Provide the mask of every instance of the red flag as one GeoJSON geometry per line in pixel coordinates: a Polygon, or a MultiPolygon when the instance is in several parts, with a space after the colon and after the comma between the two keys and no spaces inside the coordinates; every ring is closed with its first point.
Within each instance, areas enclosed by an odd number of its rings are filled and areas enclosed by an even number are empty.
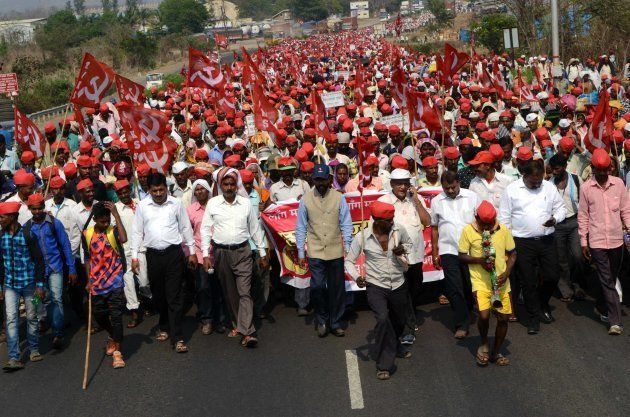
{"type": "Polygon", "coordinates": [[[433,132],[442,130],[444,126],[441,118],[434,108],[432,108],[424,97],[423,93],[411,91],[407,91],[407,102],[409,110],[409,130],[412,131],[426,128],[433,132]]]}
{"type": "Polygon", "coordinates": [[[364,81],[365,83],[362,64],[359,62],[357,62],[355,72],[355,82],[353,91],[354,97],[354,102],[357,106],[361,105],[364,95],[364,81]]]}
{"type": "Polygon", "coordinates": [[[393,88],[392,89],[392,94],[400,108],[402,109],[407,107],[406,94],[408,82],[407,81],[406,76],[402,68],[398,65],[394,71],[391,78],[393,88]]]}
{"type": "Polygon", "coordinates": [[[355,147],[357,151],[359,170],[359,181],[358,188],[361,193],[363,192],[363,186],[368,185],[371,181],[371,167],[367,165],[366,161],[370,154],[374,151],[374,146],[364,136],[358,135],[355,141],[355,147]]]}
{"type": "Polygon", "coordinates": [[[584,141],[586,147],[592,154],[595,148],[605,148],[608,152],[609,148],[609,141],[614,129],[613,122],[610,112],[609,101],[609,95],[606,89],[602,89],[599,95],[599,102],[595,110],[592,121],[584,141]]]}
{"type": "Polygon", "coordinates": [[[471,58],[464,52],[460,52],[450,44],[445,43],[445,51],[444,58],[437,61],[438,74],[441,74],[442,78],[441,80],[443,85],[447,88],[451,86],[453,77],[471,58]]]}
{"type": "Polygon", "coordinates": [[[82,111],[80,107],[76,105],[74,105],[74,120],[77,122],[78,126],[79,133],[82,137],[85,140],[93,136],[86,130],[86,126],[82,111]]]}
{"type": "Polygon", "coordinates": [[[245,48],[241,47],[242,52],[243,56],[243,84],[247,86],[248,85],[255,84],[257,83],[262,85],[266,83],[266,78],[262,74],[259,69],[258,65],[254,62],[249,54],[245,48]]]}
{"type": "Polygon", "coordinates": [[[536,63],[532,66],[534,71],[535,76],[533,80],[532,81],[532,85],[534,86],[538,86],[541,91],[543,89],[544,81],[542,78],[540,71],[536,63]]]}
{"type": "Polygon", "coordinates": [[[216,45],[220,48],[227,49],[228,47],[229,42],[227,37],[216,33],[214,34],[214,38],[216,45]]]}
{"type": "Polygon", "coordinates": [[[85,107],[97,108],[114,81],[114,71],[105,64],[96,60],[90,53],[85,53],[83,59],[80,71],[70,98],[70,102],[85,107]]]}
{"type": "Polygon", "coordinates": [[[218,64],[212,61],[202,52],[190,47],[189,48],[189,67],[188,72],[187,87],[211,88],[220,91],[222,91],[226,83],[225,78],[218,64]]]}
{"type": "Polygon", "coordinates": [[[166,126],[168,122],[168,117],[162,112],[157,110],[144,108],[143,106],[135,106],[125,103],[121,103],[118,107],[122,127],[125,131],[130,145],[130,149],[137,163],[145,162],[153,169],[163,173],[167,172],[177,145],[166,133],[166,126]]]}
{"type": "Polygon", "coordinates": [[[501,97],[504,95],[507,89],[507,86],[505,81],[503,75],[499,69],[498,60],[495,59],[492,70],[493,74],[492,83],[499,93],[501,97]]]}
{"type": "Polygon", "coordinates": [[[276,137],[277,128],[276,128],[275,124],[279,116],[278,112],[274,106],[268,101],[261,85],[257,83],[252,85],[252,89],[251,89],[254,114],[254,121],[257,128],[261,130],[269,133],[276,147],[280,148],[282,144],[277,142],[276,137]]]}
{"type": "Polygon", "coordinates": [[[135,105],[143,105],[144,86],[143,86],[117,74],[116,73],[115,78],[116,86],[120,101],[135,105]]]}
{"type": "Polygon", "coordinates": [[[331,133],[328,127],[326,119],[326,110],[323,101],[318,93],[314,89],[311,93],[311,99],[312,115],[315,121],[315,128],[317,133],[325,139],[326,139],[331,137],[331,133]]]}
{"type": "Polygon", "coordinates": [[[23,113],[16,107],[14,109],[14,125],[15,139],[22,149],[24,151],[28,150],[35,154],[36,159],[43,157],[45,150],[46,140],[44,136],[35,124],[23,113]]]}
{"type": "Polygon", "coordinates": [[[395,32],[396,30],[397,37],[400,37],[400,35],[402,27],[402,22],[400,13],[398,13],[398,15],[395,21],[394,26],[395,32]]]}

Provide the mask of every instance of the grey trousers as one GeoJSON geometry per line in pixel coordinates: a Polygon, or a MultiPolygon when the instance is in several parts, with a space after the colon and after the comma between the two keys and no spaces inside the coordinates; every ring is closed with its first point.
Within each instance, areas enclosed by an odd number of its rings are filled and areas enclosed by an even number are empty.
{"type": "Polygon", "coordinates": [[[597,298],[597,305],[601,308],[605,306],[608,312],[608,316],[610,325],[621,325],[621,307],[618,293],[616,289],[616,281],[621,268],[624,246],[611,249],[602,249],[590,248],[591,255],[593,264],[596,266],[598,276],[601,286],[601,294],[597,298]]]}
{"type": "Polygon", "coordinates": [[[225,300],[232,324],[237,331],[243,335],[250,335],[254,333],[255,329],[252,323],[253,315],[253,301],[250,294],[253,268],[253,261],[251,248],[247,245],[237,249],[224,249],[217,247],[214,248],[214,253],[215,261],[214,268],[222,287],[225,300]]]}
{"type": "Polygon", "coordinates": [[[555,226],[555,239],[558,255],[558,263],[560,268],[558,288],[563,298],[572,298],[574,294],[580,287],[575,278],[583,276],[584,266],[583,257],[581,251],[580,241],[578,231],[577,215],[560,223],[555,226]]]}

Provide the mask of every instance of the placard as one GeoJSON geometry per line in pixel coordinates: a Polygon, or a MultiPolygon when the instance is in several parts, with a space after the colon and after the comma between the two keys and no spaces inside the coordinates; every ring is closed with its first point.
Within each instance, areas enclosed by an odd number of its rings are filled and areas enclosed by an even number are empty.
{"type": "Polygon", "coordinates": [[[321,96],[325,108],[339,107],[345,105],[343,94],[341,91],[337,91],[333,92],[322,93],[321,96]]]}
{"type": "Polygon", "coordinates": [[[0,94],[10,94],[19,91],[17,76],[15,73],[2,73],[0,76],[0,94]]]}
{"type": "Polygon", "coordinates": [[[254,116],[253,114],[249,114],[245,116],[246,134],[251,137],[252,136],[256,134],[257,130],[255,125],[254,116]]]}

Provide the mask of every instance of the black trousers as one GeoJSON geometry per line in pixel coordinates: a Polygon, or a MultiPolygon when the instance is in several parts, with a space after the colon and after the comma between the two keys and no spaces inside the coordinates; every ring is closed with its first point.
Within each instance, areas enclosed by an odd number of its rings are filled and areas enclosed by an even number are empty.
{"type": "Polygon", "coordinates": [[[537,238],[514,238],[518,260],[517,265],[519,279],[522,287],[525,306],[531,325],[539,323],[543,307],[548,308],[549,301],[557,286],[559,278],[559,266],[554,234],[537,238]],[[534,273],[538,264],[539,274],[534,273]]]}
{"type": "Polygon", "coordinates": [[[616,280],[620,278],[621,264],[625,249],[624,245],[619,247],[611,249],[602,249],[590,248],[593,264],[596,266],[597,274],[601,287],[596,290],[596,302],[597,306],[600,311],[606,311],[609,318],[610,325],[621,325],[621,306],[618,293],[616,289],[616,280]]]}
{"type": "Polygon", "coordinates": [[[153,298],[154,306],[159,314],[159,330],[169,333],[173,343],[183,340],[182,328],[183,308],[183,291],[182,287],[185,270],[185,257],[181,246],[173,245],[163,250],[158,250],[147,248],[146,255],[148,276],[153,298]]]}
{"type": "Polygon", "coordinates": [[[401,336],[406,318],[409,301],[409,292],[405,284],[398,288],[393,290],[387,289],[370,284],[368,284],[366,290],[368,303],[376,318],[376,323],[374,331],[374,343],[373,356],[376,361],[377,370],[385,370],[389,371],[393,368],[399,344],[399,337],[401,336]]]}
{"type": "Polygon", "coordinates": [[[72,285],[68,285],[68,297],[70,301],[71,308],[79,319],[82,320],[86,317],[84,303],[86,293],[85,289],[87,282],[87,278],[84,264],[77,258],[74,259],[77,273],[77,281],[72,285]]]}
{"type": "Polygon", "coordinates": [[[195,301],[197,308],[196,318],[200,323],[205,324],[211,323],[215,326],[221,325],[225,317],[225,308],[222,290],[219,280],[214,274],[209,274],[203,265],[199,264],[195,272],[195,301]]]}
{"type": "Polygon", "coordinates": [[[121,343],[123,339],[123,324],[122,317],[126,302],[124,295],[124,289],[121,287],[110,292],[110,293],[92,296],[92,303],[94,318],[100,327],[106,330],[114,342],[121,343]]]}
{"type": "Polygon", "coordinates": [[[454,323],[456,331],[459,329],[468,331],[469,327],[469,312],[472,308],[472,290],[468,265],[462,262],[460,262],[457,255],[446,254],[440,256],[440,260],[444,274],[444,278],[441,283],[443,294],[447,297],[454,312],[454,323]]]}
{"type": "Polygon", "coordinates": [[[405,324],[404,327],[404,334],[414,334],[417,321],[416,319],[415,306],[419,304],[419,296],[423,281],[423,270],[422,272],[423,262],[410,265],[408,269],[404,274],[405,282],[405,286],[408,290],[408,299],[405,324]]]}

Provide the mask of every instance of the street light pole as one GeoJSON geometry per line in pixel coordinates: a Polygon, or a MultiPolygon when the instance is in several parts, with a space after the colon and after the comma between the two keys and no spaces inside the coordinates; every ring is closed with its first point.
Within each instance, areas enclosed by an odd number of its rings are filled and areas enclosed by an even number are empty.
{"type": "Polygon", "coordinates": [[[558,0],[551,0],[551,17],[552,51],[552,62],[554,66],[560,66],[559,45],[559,27],[558,4],[558,0]]]}

